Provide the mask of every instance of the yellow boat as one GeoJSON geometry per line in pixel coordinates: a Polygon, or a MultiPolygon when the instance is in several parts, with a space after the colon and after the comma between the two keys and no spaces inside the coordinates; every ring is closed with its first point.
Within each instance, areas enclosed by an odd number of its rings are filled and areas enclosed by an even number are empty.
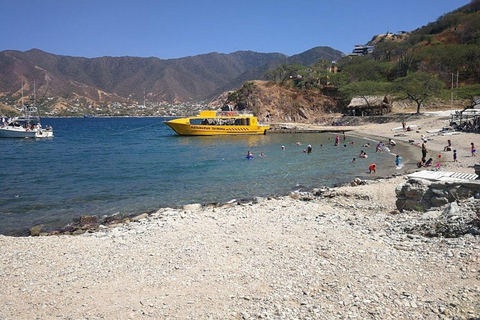
{"type": "Polygon", "coordinates": [[[191,117],[174,119],[173,120],[165,121],[164,123],[174,130],[178,135],[195,136],[226,135],[241,135],[266,134],[266,131],[270,129],[269,125],[258,124],[257,117],[250,113],[245,113],[234,111],[222,111],[206,110],[204,111],[200,111],[199,115],[191,117]]]}

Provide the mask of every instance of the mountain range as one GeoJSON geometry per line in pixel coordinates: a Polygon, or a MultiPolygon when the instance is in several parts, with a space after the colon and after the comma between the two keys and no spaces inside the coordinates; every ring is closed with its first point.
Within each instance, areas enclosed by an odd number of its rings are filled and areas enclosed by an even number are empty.
{"type": "Polygon", "coordinates": [[[293,63],[308,65],[320,59],[332,61],[342,58],[343,53],[330,47],[317,47],[290,57],[281,53],[261,53],[249,51],[238,51],[230,54],[212,53],[176,59],[163,60],[155,57],[144,58],[138,57],[110,57],[88,58],[56,55],[35,49],[24,52],[9,50],[0,52],[0,98],[18,100],[22,83],[26,84],[24,89],[27,94],[32,94],[34,83],[37,97],[60,97],[68,101],[76,100],[91,103],[126,102],[141,103],[145,98],[149,101],[167,103],[199,102],[214,98],[223,92],[237,88],[247,80],[263,79],[265,72],[282,64],[293,63]]]}

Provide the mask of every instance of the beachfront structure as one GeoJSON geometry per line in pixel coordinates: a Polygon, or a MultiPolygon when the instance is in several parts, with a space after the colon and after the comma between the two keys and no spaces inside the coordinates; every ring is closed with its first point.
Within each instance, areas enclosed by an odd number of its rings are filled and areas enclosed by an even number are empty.
{"type": "Polygon", "coordinates": [[[347,107],[347,114],[355,116],[363,116],[382,115],[390,113],[392,104],[390,98],[386,96],[357,96],[352,99],[350,103],[347,107]]]}
{"type": "Polygon", "coordinates": [[[452,113],[451,117],[450,124],[455,130],[471,132],[480,132],[480,97],[474,97],[473,102],[471,106],[461,111],[456,111],[452,113]]]}

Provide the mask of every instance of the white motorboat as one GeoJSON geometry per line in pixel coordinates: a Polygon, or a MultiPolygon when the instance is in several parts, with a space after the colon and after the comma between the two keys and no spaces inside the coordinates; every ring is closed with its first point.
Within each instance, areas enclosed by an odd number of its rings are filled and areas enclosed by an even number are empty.
{"type": "Polygon", "coordinates": [[[8,119],[3,118],[0,127],[0,138],[46,138],[53,137],[53,128],[49,126],[43,128],[40,122],[40,118],[38,114],[38,110],[35,104],[35,98],[33,105],[23,105],[23,87],[22,85],[22,108],[23,116],[8,119]]]}

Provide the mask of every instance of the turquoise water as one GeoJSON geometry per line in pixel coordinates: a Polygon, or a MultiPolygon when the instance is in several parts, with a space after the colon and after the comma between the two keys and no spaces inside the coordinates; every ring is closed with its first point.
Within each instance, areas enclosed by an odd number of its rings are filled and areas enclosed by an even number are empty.
{"type": "Polygon", "coordinates": [[[331,134],[271,134],[255,136],[209,137],[179,137],[162,123],[162,118],[68,118],[64,119],[44,119],[43,124],[53,126],[55,135],[53,139],[40,140],[26,139],[0,139],[1,154],[0,165],[2,176],[0,183],[0,234],[20,234],[32,226],[44,223],[45,230],[63,227],[82,215],[96,215],[100,217],[115,215],[129,215],[168,206],[173,207],[195,202],[208,203],[287,193],[293,190],[342,184],[356,177],[367,177],[368,163],[378,163],[379,173],[394,169],[394,155],[386,153],[374,153],[374,145],[368,149],[362,147],[366,140],[347,136],[346,141],[342,139],[340,148],[333,146],[335,136],[331,134]],[[363,148],[370,155],[370,159],[359,159],[358,154],[363,148]],[[303,152],[310,143],[314,151],[310,155],[303,152]],[[246,159],[247,150],[253,151],[254,159],[246,159]],[[351,163],[352,157],[357,157],[356,163],[351,163]],[[265,153],[266,157],[258,157],[261,152],[265,153]]]}

